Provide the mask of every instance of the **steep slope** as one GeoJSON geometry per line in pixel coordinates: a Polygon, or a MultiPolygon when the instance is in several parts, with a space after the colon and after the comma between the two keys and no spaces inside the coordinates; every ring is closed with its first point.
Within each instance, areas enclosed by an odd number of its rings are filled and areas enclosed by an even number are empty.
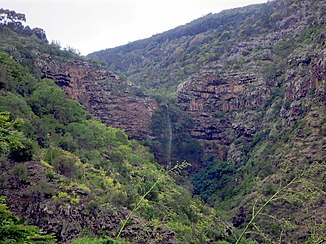
{"type": "Polygon", "coordinates": [[[126,45],[93,53],[88,56],[101,58],[106,61],[112,70],[122,72],[135,82],[143,87],[149,88],[173,90],[191,75],[199,71],[201,67],[213,61],[219,61],[220,65],[225,66],[235,64],[235,59],[246,55],[245,61],[252,58],[253,51],[258,46],[263,50],[261,58],[268,59],[268,47],[279,40],[300,32],[312,24],[315,19],[320,19],[323,15],[323,0],[312,1],[280,0],[270,2],[266,4],[254,5],[248,7],[223,11],[217,14],[209,14],[188,24],[149,38],[130,43],[126,45]]]}
{"type": "MultiPolygon", "coordinates": [[[[34,36],[17,33],[15,29],[5,24],[0,26],[0,195],[6,195],[9,209],[22,218],[19,222],[36,225],[47,233],[54,233],[58,243],[69,243],[74,239],[86,236],[98,237],[103,236],[105,243],[113,241],[109,237],[135,243],[181,243],[213,241],[227,237],[223,227],[219,224],[214,210],[204,205],[201,201],[193,199],[189,191],[176,183],[172,176],[187,167],[185,163],[171,166],[169,172],[154,161],[154,157],[148,149],[133,140],[129,140],[127,134],[120,129],[113,128],[93,119],[87,108],[97,116],[108,116],[103,111],[116,111],[116,116],[120,116],[119,110],[124,108],[123,101],[132,106],[141,101],[140,108],[146,107],[147,98],[143,95],[139,96],[132,94],[133,87],[111,72],[78,56],[69,50],[61,50],[55,45],[34,36]],[[76,101],[69,97],[84,103],[85,107],[76,101]],[[98,103],[103,100],[103,104],[98,103]]],[[[114,125],[115,121],[123,126],[132,125],[131,117],[121,115],[121,120],[108,118],[107,122],[114,125]]],[[[1,235],[9,244],[14,242],[9,233],[14,233],[16,225],[10,225],[1,235]]],[[[25,243],[32,242],[26,234],[25,243]]]]}
{"type": "MultiPolygon", "coordinates": [[[[0,26],[1,30],[1,34],[0,47],[11,55],[21,63],[28,67],[34,74],[40,78],[49,78],[55,80],[57,85],[61,86],[70,98],[78,101],[86,107],[94,117],[111,126],[117,127],[125,130],[131,138],[146,138],[149,133],[149,128],[153,111],[157,106],[155,101],[151,99],[144,93],[140,92],[136,86],[122,79],[117,75],[96,63],[88,61],[75,54],[73,49],[66,49],[60,52],[60,47],[55,42],[48,45],[44,38],[28,32],[22,31],[23,25],[20,23],[25,20],[24,14],[21,20],[17,22],[12,21],[0,26]]],[[[13,11],[1,10],[5,13],[11,13],[13,19],[16,16],[13,11]]]]}
{"type": "Polygon", "coordinates": [[[146,94],[138,92],[138,88],[124,80],[117,75],[103,68],[99,69],[87,62],[79,59],[75,59],[67,61],[61,61],[50,55],[42,55],[36,59],[36,66],[42,73],[42,78],[49,78],[55,80],[58,85],[64,88],[69,98],[76,100],[83,104],[94,117],[111,126],[124,129],[128,135],[135,139],[143,139],[147,137],[149,133],[149,129],[151,122],[152,112],[156,109],[157,105],[155,101],[149,98],[146,94]]]}
{"type": "MultiPolygon", "coordinates": [[[[195,152],[197,157],[201,155],[197,147],[189,147],[198,140],[205,155],[193,163],[197,172],[190,172],[194,188],[194,194],[198,194],[208,203],[223,211],[227,210],[229,215],[226,219],[233,222],[234,227],[246,231],[247,235],[262,243],[272,243],[280,241],[287,243],[316,243],[324,241],[325,219],[325,164],[325,72],[326,68],[325,47],[325,17],[326,5],[324,1],[275,0],[266,4],[225,11],[218,14],[211,14],[170,31],[120,47],[90,54],[104,59],[113,70],[125,72],[128,77],[160,99],[162,106],[156,112],[167,122],[165,105],[169,103],[169,108],[177,107],[173,112],[178,112],[180,120],[172,119],[172,153],[175,148],[173,141],[183,136],[185,142],[192,140],[186,150],[195,152]],[[250,218],[260,206],[264,207],[255,218],[253,223],[250,218]],[[293,178],[295,182],[283,188],[288,184],[293,178]],[[192,137],[185,136],[186,130],[192,137]],[[272,201],[267,200],[275,194],[272,201]]],[[[169,136],[167,123],[163,123],[160,130],[154,115],[153,120],[156,138],[167,149],[169,136]]]]}

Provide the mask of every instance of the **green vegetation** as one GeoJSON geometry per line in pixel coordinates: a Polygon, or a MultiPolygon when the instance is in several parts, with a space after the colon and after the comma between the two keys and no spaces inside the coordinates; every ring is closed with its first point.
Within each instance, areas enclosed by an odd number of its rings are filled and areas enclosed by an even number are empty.
{"type": "Polygon", "coordinates": [[[237,195],[236,188],[233,186],[235,185],[234,178],[236,172],[235,167],[231,164],[219,161],[212,160],[214,158],[210,158],[205,162],[204,162],[203,166],[198,172],[194,173],[191,177],[194,188],[193,193],[201,196],[204,201],[210,203],[218,203],[224,201],[233,196],[237,195]]]}
{"type": "MultiPolygon", "coordinates": [[[[153,234],[153,230],[169,229],[175,232],[179,240],[190,243],[322,243],[325,239],[325,221],[323,216],[325,193],[325,157],[324,148],[326,131],[324,113],[325,74],[324,70],[325,48],[325,4],[321,1],[280,0],[205,16],[186,25],[145,40],[93,54],[106,60],[111,69],[120,73],[124,81],[130,80],[140,85],[130,93],[141,97],[148,94],[158,102],[159,108],[152,113],[151,138],[141,142],[130,140],[124,131],[104,125],[95,119],[77,102],[66,98],[65,92],[49,79],[42,79],[34,64],[44,55],[62,63],[81,59],[71,47],[61,51],[57,43],[48,44],[34,37],[26,37],[1,26],[0,55],[0,195],[12,186],[15,191],[21,191],[19,196],[32,205],[42,202],[79,216],[93,218],[89,226],[76,227],[78,239],[72,243],[132,243],[138,234],[144,239],[153,234]],[[205,98],[213,103],[204,105],[202,111],[188,111],[180,104],[191,98],[205,98]],[[189,78],[195,83],[191,91],[178,101],[177,86],[189,78]],[[105,218],[112,213],[114,225],[107,228],[103,222],[95,232],[93,224],[105,218]],[[221,78],[221,82],[210,84],[210,89],[205,90],[205,74],[221,78]],[[211,126],[198,129],[198,115],[203,116],[211,126]],[[223,91],[229,81],[242,87],[233,91],[223,91]],[[227,112],[218,105],[223,92],[229,93],[224,102],[227,112]],[[177,162],[190,162],[192,167],[180,167],[177,162]],[[204,140],[217,142],[210,149],[204,140]],[[208,137],[204,139],[200,130],[206,130],[208,137]],[[208,155],[207,151],[217,155],[208,155]]],[[[53,240],[53,235],[44,235],[37,228],[25,226],[11,214],[1,197],[0,212],[4,216],[0,228],[0,236],[5,243],[53,240]]],[[[110,80],[106,80],[107,85],[112,86],[113,94],[118,96],[128,82],[122,82],[116,88],[110,80]]],[[[98,60],[91,60],[88,64],[102,67],[98,60]]]]}
{"type": "Polygon", "coordinates": [[[319,194],[325,196],[324,188],[320,182],[324,181],[323,174],[319,175],[321,168],[325,170],[324,139],[324,121],[316,114],[323,114],[325,82],[324,68],[316,64],[325,58],[325,19],[323,15],[326,5],[321,1],[308,1],[304,13],[310,21],[302,23],[298,11],[304,7],[303,1],[294,0],[279,0],[263,5],[259,5],[207,15],[188,24],[144,40],[137,41],[121,47],[101,51],[91,54],[106,61],[111,69],[124,73],[157,100],[161,106],[154,114],[151,127],[154,140],[144,142],[151,148],[161,163],[168,163],[167,157],[175,161],[185,160],[201,167],[189,172],[194,194],[216,209],[219,213],[227,212],[226,216],[221,217],[226,224],[234,221],[240,208],[244,208],[243,223],[234,225],[233,233],[238,237],[232,236],[224,239],[234,244],[241,234],[263,243],[300,242],[309,243],[323,240],[324,221],[312,214],[311,209],[317,208],[316,212],[322,212],[322,205],[315,196],[319,194]],[[191,136],[191,130],[203,129],[194,123],[199,112],[191,111],[188,115],[178,108],[177,86],[192,76],[191,82],[198,81],[199,85],[195,84],[183,95],[190,99],[205,96],[204,78],[206,73],[213,74],[217,77],[228,77],[232,80],[244,73],[255,74],[260,83],[259,87],[251,87],[251,83],[244,82],[246,91],[234,100],[236,104],[249,103],[235,111],[231,110],[226,113],[217,109],[212,98],[212,108],[204,108],[203,113],[214,118],[214,126],[219,128],[221,132],[217,136],[225,150],[225,157],[214,158],[203,154],[204,145],[191,136]],[[251,106],[250,100],[254,100],[262,82],[264,87],[262,94],[262,102],[251,106]],[[294,178],[298,179],[288,189],[280,192],[274,200],[268,200],[281,188],[294,178]],[[171,158],[167,156],[170,136],[168,124],[168,116],[172,124],[172,145],[171,158]],[[255,217],[255,224],[251,223],[250,216],[254,216],[253,205],[258,209],[263,206],[261,214],[255,217]],[[247,125],[252,131],[246,132],[247,125]],[[238,124],[244,127],[235,129],[238,124]],[[308,170],[312,175],[304,174],[308,170]],[[318,218],[318,225],[313,219],[318,218]]]}
{"type": "Polygon", "coordinates": [[[44,234],[41,230],[34,226],[24,225],[23,221],[13,215],[11,211],[9,211],[5,201],[5,197],[0,196],[0,242],[5,244],[22,243],[27,243],[25,244],[34,243],[55,243],[54,235],[50,234],[44,234]]]}
{"type": "Polygon", "coordinates": [[[123,244],[123,242],[114,240],[115,239],[108,238],[94,239],[96,238],[83,237],[85,238],[80,238],[73,241],[72,244],[123,244]]]}
{"type": "MultiPolygon", "coordinates": [[[[0,52],[2,60],[2,69],[6,71],[0,95],[1,104],[0,129],[1,157],[4,162],[10,159],[14,162],[14,166],[8,173],[16,178],[18,186],[22,186],[31,180],[29,170],[22,162],[34,160],[48,171],[38,183],[27,187],[26,196],[33,202],[51,199],[65,207],[79,205],[86,198],[87,210],[91,213],[106,206],[125,207],[134,214],[140,216],[142,225],[167,226],[177,233],[179,239],[189,242],[193,241],[198,243],[208,238],[221,238],[221,229],[210,227],[214,220],[214,211],[203,205],[201,201],[192,199],[189,191],[176,184],[163,167],[154,162],[154,156],[143,146],[136,141],[130,140],[124,132],[118,129],[109,127],[92,119],[82,106],[76,102],[66,98],[64,92],[52,80],[46,79],[40,80],[29,74],[27,69],[20,65],[4,52],[0,52]],[[8,80],[17,80],[16,86],[9,86],[8,80]],[[85,192],[86,196],[80,195],[79,191],[85,192]],[[19,83],[24,80],[23,84],[19,83]]],[[[128,222],[121,220],[121,233],[128,222]]],[[[1,179],[5,180],[5,173],[1,173],[1,179]]],[[[111,233],[111,237],[118,233],[111,233]]]]}
{"type": "MultiPolygon", "coordinates": [[[[226,63],[222,71],[237,70],[255,61],[254,54],[263,49],[260,45],[259,40],[245,48],[241,48],[243,56],[232,59],[227,58],[240,48],[237,44],[242,44],[259,35],[263,36],[275,31],[281,31],[281,28],[287,28],[290,21],[280,27],[281,21],[289,16],[296,14],[299,9],[303,7],[303,3],[297,0],[282,0],[280,1],[272,1],[266,4],[249,6],[245,8],[228,10],[215,14],[209,14],[187,24],[143,40],[136,41],[116,48],[112,48],[92,53],[90,57],[99,58],[105,61],[111,70],[124,73],[129,79],[147,90],[152,94],[158,95],[165,93],[175,96],[177,86],[192,75],[198,73],[205,65],[216,62],[226,63]]],[[[295,42],[290,43],[285,40],[280,42],[278,50],[282,52],[280,59],[290,53],[296,47],[295,42]]],[[[306,38],[319,36],[314,28],[309,29],[306,38]]],[[[322,1],[311,7],[317,12],[324,13],[314,6],[322,5],[322,1]]],[[[283,68],[274,63],[266,65],[271,68],[275,65],[278,70],[283,68]]],[[[278,75],[277,71],[273,75],[278,75]]]]}

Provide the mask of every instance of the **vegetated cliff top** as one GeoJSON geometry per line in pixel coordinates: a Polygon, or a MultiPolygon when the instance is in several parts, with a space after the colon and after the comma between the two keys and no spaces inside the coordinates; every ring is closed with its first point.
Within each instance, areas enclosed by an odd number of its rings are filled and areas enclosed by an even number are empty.
{"type": "Polygon", "coordinates": [[[35,28],[31,29],[30,27],[26,25],[26,19],[25,14],[17,13],[14,11],[6,9],[1,8],[0,11],[0,25],[4,25],[8,27],[18,33],[25,35],[30,35],[28,36],[34,35],[38,38],[42,40],[47,41],[46,35],[44,30],[40,28],[35,28]]]}
{"type": "MultiPolygon", "coordinates": [[[[261,206],[275,193],[294,178],[296,182],[283,191],[264,210],[246,233],[259,242],[285,241],[290,242],[317,242],[324,239],[324,219],[325,126],[324,112],[325,92],[325,4],[321,1],[286,1],[280,0],[264,5],[257,5],[206,16],[194,22],[204,30],[192,35],[190,29],[180,26],[181,36],[176,32],[168,39],[160,39],[158,35],[142,49],[118,53],[113,68],[122,67],[131,78],[146,86],[159,89],[162,85],[175,91],[177,85],[186,80],[179,90],[177,106],[182,109],[172,111],[189,114],[194,121],[189,121],[192,139],[196,138],[219,159],[204,158],[200,169],[193,175],[194,193],[222,212],[218,215],[197,200],[165,174],[163,168],[153,162],[153,156],[139,143],[129,140],[123,131],[111,128],[93,120],[80,104],[68,99],[58,85],[72,98],[87,101],[89,95],[101,114],[106,114],[105,106],[111,105],[122,113],[124,108],[115,104],[121,93],[135,99],[123,90],[126,86],[113,86],[117,80],[114,73],[102,70],[68,50],[62,51],[54,44],[49,44],[32,36],[18,34],[4,27],[0,39],[1,77],[0,110],[11,112],[2,114],[1,133],[9,135],[6,146],[1,148],[0,194],[6,194],[12,210],[50,232],[54,230],[59,238],[66,241],[81,235],[86,228],[92,233],[98,234],[99,225],[111,237],[117,232],[121,222],[157,179],[163,176],[163,180],[144,200],[144,204],[125,231],[123,237],[137,239],[140,243],[145,238],[158,242],[165,238],[200,243],[223,240],[235,243],[235,238],[249,222],[254,206],[261,206]],[[200,21],[220,24],[207,29],[200,21]],[[230,21],[224,22],[218,19],[225,15],[230,21]],[[96,80],[103,74],[110,78],[96,80]]],[[[170,128],[174,132],[171,145],[184,125],[171,119],[170,128]]],[[[156,115],[157,127],[163,127],[162,116],[156,115]]],[[[160,111],[171,116],[167,107],[160,111]]],[[[181,141],[189,138],[179,134],[181,141]]],[[[121,122],[121,117],[117,117],[116,122],[121,122]]]]}
{"type": "Polygon", "coordinates": [[[14,59],[27,67],[37,76],[41,78],[49,78],[55,80],[56,84],[64,89],[70,99],[74,99],[83,104],[94,117],[111,126],[120,128],[125,130],[131,138],[138,139],[147,137],[152,113],[155,108],[155,102],[149,98],[144,92],[138,92],[139,89],[134,85],[110,70],[101,63],[79,56],[77,51],[70,47],[62,49],[55,41],[48,45],[47,40],[38,38],[35,34],[28,33],[21,22],[25,20],[25,16],[8,10],[3,10],[5,16],[3,20],[7,20],[0,27],[2,31],[3,37],[0,41],[0,48],[13,56],[14,59]],[[143,116],[138,116],[140,112],[143,116]]]}
{"type": "Polygon", "coordinates": [[[216,14],[209,14],[187,24],[143,40],[136,41],[125,45],[92,53],[88,56],[102,58],[112,70],[124,73],[137,84],[150,89],[158,89],[162,87],[166,90],[175,91],[178,84],[182,83],[191,75],[197,72],[207,64],[218,61],[226,61],[240,48],[248,42],[255,46],[259,45],[264,49],[269,43],[273,43],[300,32],[312,24],[322,21],[325,11],[325,2],[320,0],[308,0],[304,1],[294,0],[278,0],[262,4],[258,4],[236,9],[226,10],[216,14]]]}

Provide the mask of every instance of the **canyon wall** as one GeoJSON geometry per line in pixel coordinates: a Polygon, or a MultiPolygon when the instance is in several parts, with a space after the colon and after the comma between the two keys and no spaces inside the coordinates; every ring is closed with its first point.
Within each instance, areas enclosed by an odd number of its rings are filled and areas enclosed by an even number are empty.
{"type": "Polygon", "coordinates": [[[78,60],[72,60],[62,63],[48,55],[37,60],[36,63],[42,74],[42,78],[47,78],[55,80],[57,84],[65,90],[69,98],[77,100],[86,107],[89,112],[96,118],[110,126],[124,129],[131,138],[138,139],[143,139],[149,135],[149,128],[153,111],[157,108],[156,102],[144,94],[137,95],[137,87],[128,83],[112,72],[102,68],[96,68],[89,63],[78,60]]]}

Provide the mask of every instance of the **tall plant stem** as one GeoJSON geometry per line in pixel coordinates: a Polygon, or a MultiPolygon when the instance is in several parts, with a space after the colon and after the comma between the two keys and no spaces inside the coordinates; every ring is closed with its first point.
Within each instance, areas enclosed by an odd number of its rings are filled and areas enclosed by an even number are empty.
{"type": "Polygon", "coordinates": [[[136,205],[133,209],[134,210],[130,211],[126,218],[123,222],[117,235],[116,238],[117,239],[119,238],[127,223],[130,219],[132,215],[140,206],[140,205],[148,194],[152,191],[159,182],[161,179],[160,177],[151,187],[140,199],[136,205]]]}
{"type": "Polygon", "coordinates": [[[155,187],[163,178],[166,175],[173,171],[181,169],[189,165],[187,162],[183,162],[183,163],[179,165],[180,164],[175,165],[174,167],[167,171],[160,177],[158,178],[150,188],[140,199],[137,203],[135,207],[129,213],[126,218],[123,222],[118,233],[116,237],[116,239],[120,238],[121,234],[132,215],[135,211],[137,211],[141,204],[144,200],[145,198],[155,187]]]}
{"type": "Polygon", "coordinates": [[[283,187],[278,189],[276,193],[271,196],[258,210],[259,211],[255,212],[255,205],[254,203],[252,215],[251,219],[245,227],[243,231],[241,233],[239,237],[236,242],[236,244],[239,244],[244,235],[247,231],[247,230],[252,223],[253,223],[256,218],[267,205],[281,192],[290,186],[296,179],[295,177],[294,179],[289,182],[288,184],[283,187]]]}

